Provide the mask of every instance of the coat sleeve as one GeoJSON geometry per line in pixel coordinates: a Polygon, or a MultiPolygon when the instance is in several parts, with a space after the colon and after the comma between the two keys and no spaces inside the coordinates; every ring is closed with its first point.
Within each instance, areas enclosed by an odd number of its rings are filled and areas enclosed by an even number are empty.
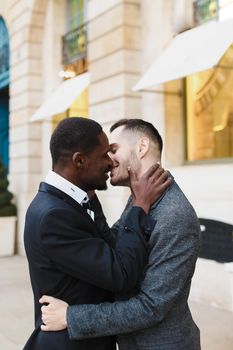
{"type": "Polygon", "coordinates": [[[127,300],[110,303],[104,303],[96,305],[76,305],[68,307],[67,314],[68,331],[71,339],[78,339],[128,333],[153,326],[162,321],[179,297],[183,292],[185,286],[190,283],[194,270],[199,248],[199,226],[196,217],[187,219],[185,215],[183,217],[178,213],[172,213],[170,218],[161,218],[161,224],[156,225],[152,234],[152,249],[149,256],[149,260],[145,277],[141,285],[140,292],[136,295],[127,300]]]}
{"type": "Polygon", "coordinates": [[[101,203],[100,203],[98,198],[96,195],[90,200],[91,208],[95,214],[95,223],[97,227],[101,237],[107,241],[111,247],[115,247],[117,233],[119,229],[119,226],[120,218],[116,224],[114,224],[112,228],[109,227],[102,209],[101,203]]]}
{"type": "Polygon", "coordinates": [[[105,239],[93,236],[93,234],[87,232],[87,226],[81,216],[79,224],[71,224],[70,213],[68,209],[58,208],[50,210],[43,219],[41,223],[42,241],[43,248],[47,255],[54,264],[64,272],[76,278],[99,287],[113,292],[117,292],[130,289],[137,284],[142,275],[148,256],[148,247],[144,237],[144,230],[141,223],[146,215],[141,208],[136,207],[132,207],[123,223],[123,233],[116,241],[114,249],[107,243],[105,239]]]}

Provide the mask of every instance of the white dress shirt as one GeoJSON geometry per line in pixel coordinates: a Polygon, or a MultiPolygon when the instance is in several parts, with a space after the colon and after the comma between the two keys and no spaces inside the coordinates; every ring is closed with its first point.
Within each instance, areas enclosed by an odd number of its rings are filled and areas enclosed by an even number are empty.
{"type": "MultiPolygon", "coordinates": [[[[55,187],[68,195],[81,205],[83,205],[83,203],[87,203],[89,200],[87,193],[75,185],[53,171],[50,171],[47,175],[45,179],[46,183],[55,187]]],[[[88,214],[91,216],[92,220],[94,220],[94,213],[91,209],[87,209],[88,214]]]]}

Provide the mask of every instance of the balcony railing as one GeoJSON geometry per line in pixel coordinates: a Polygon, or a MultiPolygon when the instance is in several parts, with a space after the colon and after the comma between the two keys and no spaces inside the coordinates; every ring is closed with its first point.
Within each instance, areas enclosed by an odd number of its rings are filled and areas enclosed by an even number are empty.
{"type": "Polygon", "coordinates": [[[85,59],[87,55],[87,24],[85,24],[69,32],[62,37],[63,59],[63,63],[64,65],[68,65],[82,59],[85,59]]]}

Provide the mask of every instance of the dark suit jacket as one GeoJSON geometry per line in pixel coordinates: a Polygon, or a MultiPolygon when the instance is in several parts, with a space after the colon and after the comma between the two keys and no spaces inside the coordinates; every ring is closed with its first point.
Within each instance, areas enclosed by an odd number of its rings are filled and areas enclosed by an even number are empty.
{"type": "Polygon", "coordinates": [[[131,210],[124,223],[124,233],[117,241],[105,223],[100,205],[96,197],[93,203],[96,214],[96,224],[79,204],[69,196],[52,186],[41,182],[38,193],[28,208],[25,225],[24,239],[34,297],[35,309],[35,330],[25,346],[24,350],[68,350],[72,349],[85,350],[89,349],[98,350],[108,350],[115,349],[115,341],[113,337],[102,337],[96,339],[76,340],[69,340],[67,331],[57,332],[42,332],[39,327],[42,323],[39,298],[45,294],[60,298],[71,304],[81,304],[98,303],[112,300],[112,293],[131,289],[139,280],[147,259],[147,245],[143,235],[143,230],[140,223],[146,216],[142,209],[136,207],[131,210]],[[100,229],[96,226],[97,222],[101,222],[100,229]]]}

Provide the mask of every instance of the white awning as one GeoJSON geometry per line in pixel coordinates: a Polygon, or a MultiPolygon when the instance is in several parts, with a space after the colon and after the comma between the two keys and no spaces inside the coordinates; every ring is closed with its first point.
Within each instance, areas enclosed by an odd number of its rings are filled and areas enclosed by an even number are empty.
{"type": "Polygon", "coordinates": [[[65,81],[60,84],[54,91],[43,103],[37,111],[31,117],[30,121],[39,121],[47,119],[52,116],[66,111],[70,106],[75,99],[85,90],[89,84],[90,80],[89,73],[84,73],[76,77],[65,81]]]}
{"type": "Polygon", "coordinates": [[[221,22],[213,21],[177,35],[168,46],[145,73],[139,81],[133,88],[134,91],[137,91],[150,88],[156,85],[184,77],[194,73],[200,72],[215,67],[225,52],[233,42],[233,19],[221,22]]]}

